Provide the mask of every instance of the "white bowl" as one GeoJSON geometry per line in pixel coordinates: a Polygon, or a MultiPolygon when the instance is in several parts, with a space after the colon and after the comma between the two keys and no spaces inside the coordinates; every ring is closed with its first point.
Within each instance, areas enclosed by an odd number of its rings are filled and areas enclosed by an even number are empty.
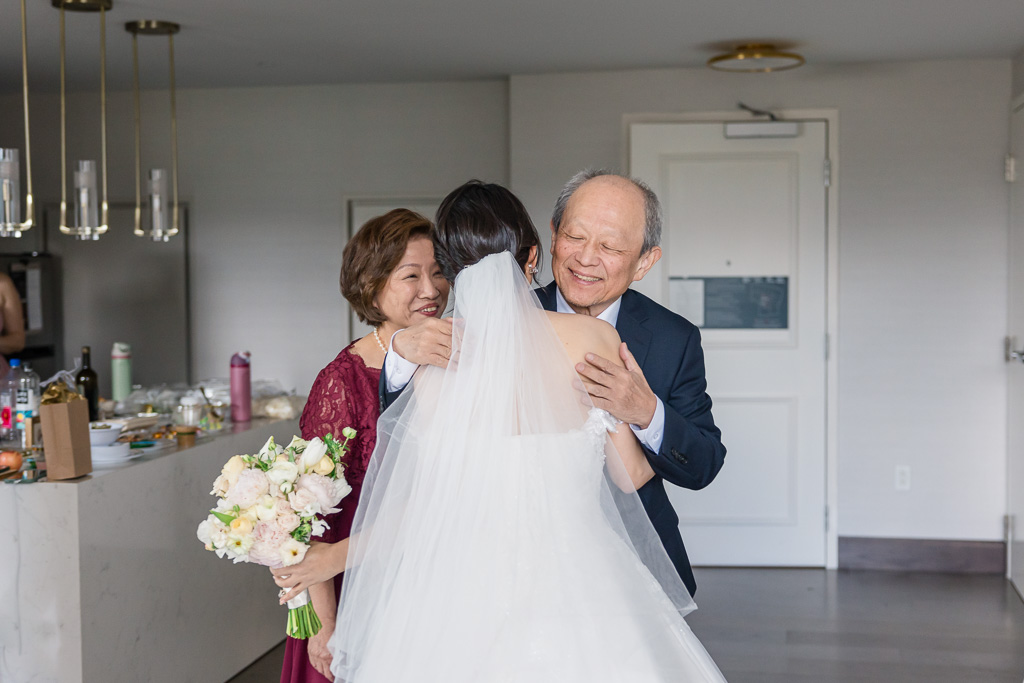
{"type": "Polygon", "coordinates": [[[113,443],[120,436],[122,429],[122,425],[116,423],[106,422],[94,422],[90,424],[90,441],[92,446],[107,446],[113,443]]]}

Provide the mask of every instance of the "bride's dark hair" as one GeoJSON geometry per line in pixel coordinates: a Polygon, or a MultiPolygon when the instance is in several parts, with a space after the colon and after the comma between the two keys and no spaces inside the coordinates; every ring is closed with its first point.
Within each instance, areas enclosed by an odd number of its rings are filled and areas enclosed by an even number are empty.
{"type": "Polygon", "coordinates": [[[443,276],[452,283],[460,271],[489,255],[506,251],[510,251],[521,268],[526,267],[531,247],[537,246],[539,251],[540,241],[538,233],[521,201],[507,189],[497,184],[471,180],[451,192],[442,202],[436,213],[436,226],[433,236],[435,257],[443,276]]]}

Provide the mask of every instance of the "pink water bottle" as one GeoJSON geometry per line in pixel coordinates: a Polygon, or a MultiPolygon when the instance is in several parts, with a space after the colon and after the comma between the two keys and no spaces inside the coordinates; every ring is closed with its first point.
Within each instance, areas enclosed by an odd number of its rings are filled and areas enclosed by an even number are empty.
{"type": "Polygon", "coordinates": [[[231,416],[233,422],[248,422],[251,418],[251,391],[250,368],[250,352],[235,353],[231,359],[230,382],[231,416]]]}

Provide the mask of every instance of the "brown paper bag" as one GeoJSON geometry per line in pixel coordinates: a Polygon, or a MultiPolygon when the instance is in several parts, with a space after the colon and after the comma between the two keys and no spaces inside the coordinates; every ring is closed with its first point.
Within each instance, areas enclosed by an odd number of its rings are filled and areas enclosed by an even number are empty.
{"type": "Polygon", "coordinates": [[[76,478],[92,472],[91,446],[90,442],[88,404],[86,400],[73,400],[66,403],[48,404],[39,405],[48,480],[59,480],[76,478]]]}

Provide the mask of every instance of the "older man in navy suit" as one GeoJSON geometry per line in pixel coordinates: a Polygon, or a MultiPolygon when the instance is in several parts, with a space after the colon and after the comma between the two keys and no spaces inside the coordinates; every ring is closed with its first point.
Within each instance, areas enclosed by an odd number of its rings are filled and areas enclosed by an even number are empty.
{"type": "MultiPolygon", "coordinates": [[[[689,592],[695,594],[696,584],[678,527],[678,518],[667,497],[664,481],[689,489],[700,489],[710,484],[722,467],[726,451],[712,417],[699,332],[695,325],[628,287],[643,278],[660,258],[661,211],[657,196],[643,183],[603,171],[583,171],[571,179],[558,198],[551,224],[552,283],[536,292],[545,310],[596,316],[615,326],[623,342],[620,353],[624,368],[591,353],[576,368],[594,402],[631,427],[644,449],[655,475],[637,491],[649,517],[689,592]]],[[[451,336],[451,321],[431,320],[395,334],[381,380],[382,408],[390,403],[409,379],[417,364],[446,365],[451,336]]]]}

